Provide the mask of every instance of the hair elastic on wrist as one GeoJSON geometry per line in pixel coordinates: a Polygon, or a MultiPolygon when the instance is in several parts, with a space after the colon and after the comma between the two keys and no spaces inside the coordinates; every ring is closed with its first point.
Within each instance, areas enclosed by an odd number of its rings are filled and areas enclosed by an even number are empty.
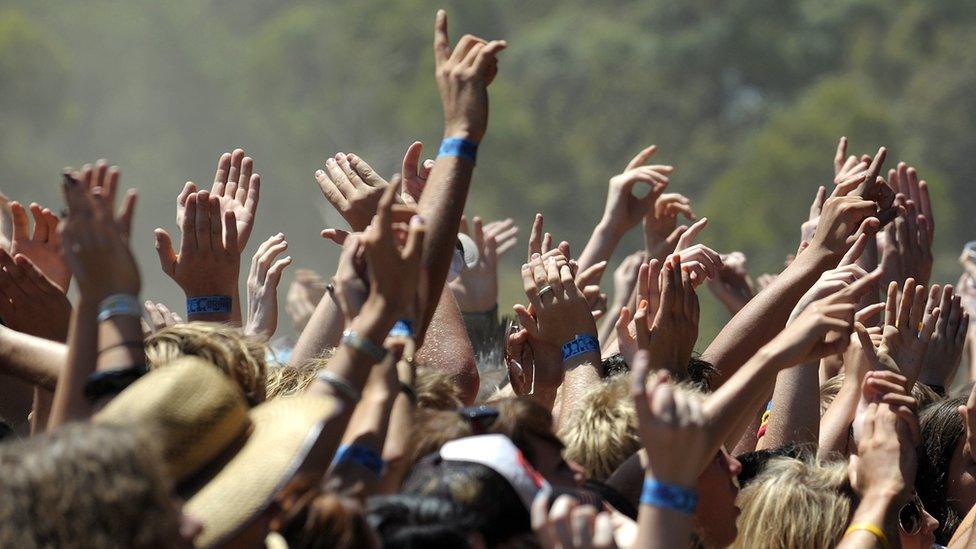
{"type": "Polygon", "coordinates": [[[594,351],[599,352],[600,348],[599,342],[597,338],[591,335],[585,334],[577,334],[574,338],[562,346],[562,358],[564,362],[569,359],[579,355],[594,351]]]}
{"type": "Polygon", "coordinates": [[[145,367],[140,365],[96,372],[89,376],[83,388],[83,394],[89,402],[93,404],[104,397],[115,396],[119,394],[132,383],[146,373],[145,367]]]}
{"type": "Polygon", "coordinates": [[[698,495],[694,490],[675,485],[660,482],[654,479],[645,479],[640,498],[640,504],[675,510],[688,514],[694,513],[698,500],[698,495]]]}
{"type": "Polygon", "coordinates": [[[883,530],[874,524],[868,523],[853,523],[845,530],[845,536],[854,531],[865,531],[870,533],[876,537],[883,549],[889,549],[891,546],[883,530]]]}
{"type": "Polygon", "coordinates": [[[341,445],[337,451],[332,463],[334,467],[344,462],[349,461],[358,464],[374,473],[377,477],[381,476],[385,465],[384,461],[378,453],[371,448],[357,444],[352,444],[348,445],[341,445]]]}
{"type": "Polygon", "coordinates": [[[232,309],[232,297],[223,295],[208,296],[192,297],[187,299],[187,315],[204,314],[221,314],[230,313],[232,309]]]}
{"type": "Polygon", "coordinates": [[[329,385],[342,396],[353,403],[357,402],[361,399],[361,395],[349,382],[337,375],[327,370],[321,370],[316,374],[315,378],[329,385]]]}
{"type": "Polygon", "coordinates": [[[143,309],[136,296],[127,294],[113,294],[102,300],[99,306],[98,321],[101,322],[115,316],[127,316],[139,318],[142,316],[143,309]]]}
{"type": "Polygon", "coordinates": [[[478,144],[472,142],[462,138],[445,138],[442,142],[438,153],[438,157],[447,156],[454,156],[467,159],[476,162],[478,144]]]}
{"type": "Polygon", "coordinates": [[[385,359],[387,353],[386,349],[350,330],[344,331],[341,339],[341,343],[351,348],[368,355],[376,360],[376,362],[380,362],[385,359]]]}

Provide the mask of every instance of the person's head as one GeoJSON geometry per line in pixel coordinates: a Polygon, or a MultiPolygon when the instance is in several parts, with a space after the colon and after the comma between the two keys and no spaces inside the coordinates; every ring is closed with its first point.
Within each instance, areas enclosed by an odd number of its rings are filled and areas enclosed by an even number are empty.
{"type": "MultiPolygon", "coordinates": [[[[841,372],[825,381],[820,388],[820,412],[822,416],[836,397],[844,381],[845,376],[843,370],[841,372]]],[[[929,406],[943,399],[928,386],[920,382],[916,382],[912,388],[912,395],[916,400],[918,404],[918,410],[923,410],[929,406]]]]}
{"type": "Polygon", "coordinates": [[[382,547],[390,549],[404,549],[421,547],[432,549],[465,549],[485,546],[480,530],[486,527],[484,518],[447,498],[412,494],[399,494],[369,498],[367,506],[369,524],[381,541],[382,547]]]}
{"type": "Polygon", "coordinates": [[[641,448],[641,443],[637,430],[637,419],[633,401],[629,396],[629,375],[617,375],[609,378],[589,391],[575,411],[563,424],[558,437],[567,445],[563,454],[566,459],[579,465],[590,479],[605,480],[628,458],[641,448]]]}
{"type": "Polygon", "coordinates": [[[0,543],[4,547],[76,546],[107,547],[167,547],[190,546],[200,528],[183,517],[153,440],[145,433],[131,427],[79,423],[68,425],[51,434],[0,445],[0,543]]]}
{"type": "Polygon", "coordinates": [[[489,427],[488,432],[506,435],[519,448],[529,462],[551,483],[556,486],[573,487],[582,485],[585,480],[585,475],[580,468],[567,461],[563,456],[564,444],[553,432],[553,419],[550,411],[529,398],[520,397],[498,401],[492,404],[500,412],[496,421],[489,427]]]}
{"type": "Polygon", "coordinates": [[[935,533],[940,524],[934,517],[925,510],[924,505],[917,494],[913,494],[912,498],[900,508],[898,517],[900,542],[902,549],[930,549],[935,542],[935,533]]]}
{"type": "Polygon", "coordinates": [[[330,547],[337,548],[379,548],[379,543],[366,520],[364,509],[357,500],[322,491],[320,485],[308,479],[293,480],[277,497],[278,509],[270,524],[270,530],[283,538],[289,548],[303,548],[330,547]]]}
{"type": "MultiPolygon", "coordinates": [[[[687,381],[698,390],[704,393],[710,392],[712,378],[719,372],[712,364],[696,356],[692,356],[688,363],[687,374],[680,374],[674,375],[675,381],[687,381]]],[[[602,359],[602,366],[606,377],[616,376],[630,371],[630,366],[623,358],[623,354],[617,353],[602,359]]]]}
{"type": "MultiPolygon", "coordinates": [[[[449,513],[454,516],[466,515],[475,522],[471,524],[489,546],[494,546],[531,530],[528,508],[506,478],[488,466],[478,463],[463,461],[445,460],[437,453],[418,462],[407,476],[400,492],[404,495],[422,496],[450,502],[460,508],[449,513]]],[[[386,537],[379,528],[381,537],[386,537]]]]}
{"type": "Polygon", "coordinates": [[[249,404],[254,406],[264,401],[266,394],[266,345],[259,339],[247,336],[238,328],[216,323],[191,322],[170,326],[151,335],[146,339],[145,346],[147,364],[150,369],[158,368],[185,356],[201,357],[215,366],[239,386],[249,404]]]}
{"type": "Polygon", "coordinates": [[[414,389],[417,394],[417,407],[421,408],[441,410],[456,410],[463,406],[461,389],[448,373],[423,365],[417,365],[414,383],[414,389]]]}
{"type": "Polygon", "coordinates": [[[695,520],[698,532],[708,546],[727,546],[736,538],[736,517],[740,514],[735,502],[739,492],[737,478],[741,470],[741,464],[724,449],[720,449],[698,478],[697,487],[699,494],[699,503],[695,513],[695,520]]]}
{"type": "Polygon", "coordinates": [[[737,522],[738,533],[732,548],[812,547],[834,547],[842,538],[856,504],[856,497],[850,486],[847,464],[843,462],[821,464],[784,457],[770,459],[763,471],[741,490],[737,501],[742,511],[737,522]]]}
{"type": "MultiPolygon", "coordinates": [[[[283,396],[302,393],[310,386],[315,379],[316,374],[327,365],[328,358],[321,358],[308,361],[303,364],[294,366],[290,365],[268,367],[266,386],[267,399],[269,400],[283,396]]],[[[328,355],[330,358],[333,353],[329,351],[328,355]]]]}
{"type": "Polygon", "coordinates": [[[921,412],[920,420],[921,445],[918,450],[918,468],[916,478],[916,490],[925,507],[940,523],[936,536],[937,542],[943,544],[948,542],[961,520],[976,503],[976,465],[971,454],[965,451],[965,425],[958,411],[958,406],[966,404],[964,399],[957,398],[939,401],[921,412]]]}
{"type": "Polygon", "coordinates": [[[424,457],[437,451],[444,443],[475,434],[470,424],[455,410],[443,410],[418,408],[414,413],[414,418],[412,432],[410,439],[412,449],[411,454],[411,462],[415,463],[424,457]]]}

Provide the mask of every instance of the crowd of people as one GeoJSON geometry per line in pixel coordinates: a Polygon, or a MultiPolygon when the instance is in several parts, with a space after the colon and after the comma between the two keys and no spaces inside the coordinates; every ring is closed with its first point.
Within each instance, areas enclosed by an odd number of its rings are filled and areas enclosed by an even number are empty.
{"type": "Polygon", "coordinates": [[[548,549],[631,547],[843,548],[971,546],[976,543],[976,395],[970,315],[976,312],[976,253],[964,249],[958,283],[931,283],[935,221],[928,186],[911,165],[888,160],[883,146],[873,155],[850,154],[842,137],[833,159],[833,178],[818,189],[808,219],[801,219],[799,245],[779,274],[751,278],[742,252],[719,253],[705,244],[707,218],[697,218],[689,199],[668,187],[674,166],[653,163],[656,146],[645,147],[609,184],[605,210],[581,252],[545,230],[541,212],[533,220],[520,273],[525,298],[509,312],[498,311],[499,257],[517,251],[519,229],[511,219],[490,222],[464,213],[480,144],[488,127],[488,93],[507,42],[466,35],[451,44],[445,11],[437,12],[434,27],[435,78],[444,114],[444,138],[434,159],[424,160],[420,141],[408,146],[400,172],[387,181],[357,154],[338,152],[313,173],[319,189],[350,227],[321,230],[342,252],[332,276],[299,269],[283,301],[298,338],[277,337],[280,279],[292,262],[281,232],[255,245],[241,298],[241,261],[258,214],[262,180],[251,157],[239,148],[220,156],[210,189],[187,182],[176,198],[177,237],[160,228],[154,234],[161,269],[186,293],[186,311],[149,300],[129,244],[138,194],[122,191],[119,170],[104,160],[62,172],[63,210],[5,198],[0,253],[0,547],[542,547],[548,549]],[[711,291],[730,315],[716,338],[697,353],[700,291],[711,291]],[[625,234],[642,226],[645,248],[630,253],[604,285],[605,270],[625,234]]]}

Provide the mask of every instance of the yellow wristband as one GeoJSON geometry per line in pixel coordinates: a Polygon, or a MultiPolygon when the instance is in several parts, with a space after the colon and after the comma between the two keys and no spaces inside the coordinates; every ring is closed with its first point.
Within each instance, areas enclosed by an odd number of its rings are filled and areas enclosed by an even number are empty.
{"type": "Polygon", "coordinates": [[[867,531],[876,537],[883,549],[890,549],[890,545],[888,540],[882,529],[873,524],[867,523],[853,523],[845,530],[845,536],[855,531],[867,531]]]}

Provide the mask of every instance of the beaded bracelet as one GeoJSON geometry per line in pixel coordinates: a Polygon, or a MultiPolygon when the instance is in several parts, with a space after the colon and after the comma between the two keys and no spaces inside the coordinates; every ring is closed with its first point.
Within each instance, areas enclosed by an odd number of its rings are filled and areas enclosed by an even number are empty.
{"type": "Polygon", "coordinates": [[[577,334],[574,338],[562,346],[562,360],[566,361],[576,356],[590,352],[599,351],[600,347],[598,339],[592,335],[584,334],[577,334]]]}
{"type": "Polygon", "coordinates": [[[478,144],[462,138],[445,138],[442,142],[439,150],[438,157],[445,156],[453,156],[470,160],[475,163],[477,154],[478,144]]]}
{"type": "Polygon", "coordinates": [[[640,504],[675,510],[689,514],[694,513],[698,500],[698,495],[694,490],[671,484],[663,483],[653,479],[645,479],[640,498],[640,504]]]}

